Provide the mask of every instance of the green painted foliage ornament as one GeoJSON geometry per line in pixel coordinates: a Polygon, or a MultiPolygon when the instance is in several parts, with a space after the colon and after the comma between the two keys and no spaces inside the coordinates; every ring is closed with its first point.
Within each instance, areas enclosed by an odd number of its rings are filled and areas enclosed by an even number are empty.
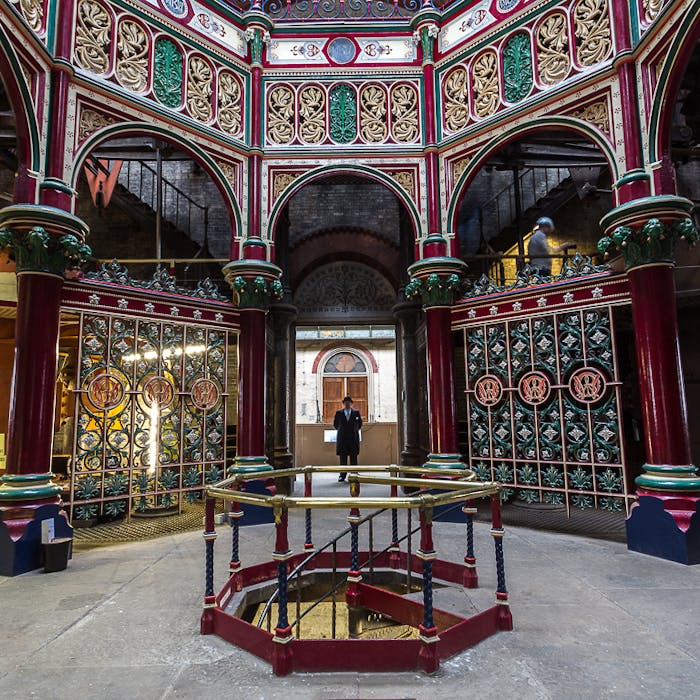
{"type": "Polygon", "coordinates": [[[329,101],[330,105],[330,134],[332,139],[338,143],[349,143],[355,140],[357,133],[356,102],[355,90],[348,85],[344,84],[340,84],[335,86],[331,89],[329,101]]]}
{"type": "Polygon", "coordinates": [[[432,273],[424,279],[414,278],[407,285],[405,289],[405,293],[408,298],[416,298],[420,297],[424,306],[437,306],[451,305],[461,290],[463,283],[458,274],[440,275],[436,273],[432,273]]]}
{"type": "Polygon", "coordinates": [[[233,288],[237,292],[238,306],[242,308],[265,308],[272,302],[281,300],[283,296],[283,288],[280,280],[274,280],[267,282],[264,277],[259,275],[251,280],[240,276],[235,277],[233,283],[233,288]]]}
{"type": "Polygon", "coordinates": [[[614,229],[611,235],[600,239],[597,246],[599,251],[606,257],[620,251],[624,257],[627,269],[654,262],[674,262],[676,245],[679,240],[684,240],[690,245],[694,245],[700,239],[700,235],[691,218],[683,218],[669,225],[656,218],[651,218],[639,228],[634,228],[627,226],[620,226],[614,229]]]}
{"type": "Polygon", "coordinates": [[[507,101],[513,103],[522,100],[530,93],[533,83],[532,60],[529,35],[523,33],[518,33],[509,39],[504,48],[503,55],[504,95],[507,101]]]}
{"type": "Polygon", "coordinates": [[[77,269],[87,261],[92,254],[90,247],[71,234],[66,234],[60,237],[50,235],[43,227],[35,226],[24,235],[9,229],[0,229],[0,250],[8,249],[10,257],[16,264],[18,272],[32,271],[37,272],[46,272],[62,276],[66,270],[77,269]]]}
{"type": "Polygon", "coordinates": [[[168,38],[161,38],[156,41],[154,52],[154,92],[158,100],[165,105],[172,108],[179,107],[182,102],[183,68],[183,61],[182,56],[176,44],[168,38]]]}

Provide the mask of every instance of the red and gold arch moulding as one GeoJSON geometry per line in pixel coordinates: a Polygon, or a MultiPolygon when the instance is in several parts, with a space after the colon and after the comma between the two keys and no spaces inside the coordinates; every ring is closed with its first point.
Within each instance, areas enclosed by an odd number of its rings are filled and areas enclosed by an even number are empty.
{"type": "Polygon", "coordinates": [[[488,160],[506,145],[537,131],[568,130],[579,134],[597,146],[607,161],[614,181],[625,171],[624,142],[619,123],[614,117],[620,109],[620,90],[615,76],[597,84],[598,90],[585,91],[581,90],[554,102],[545,103],[516,119],[501,122],[489,129],[485,129],[466,142],[452,147],[441,154],[443,178],[441,209],[443,213],[443,226],[446,231],[454,230],[456,211],[460,200],[473,178],[488,160]]]}
{"type": "Polygon", "coordinates": [[[350,173],[384,185],[394,193],[407,210],[417,239],[427,235],[427,195],[425,185],[425,160],[421,157],[399,159],[389,158],[363,158],[358,162],[357,158],[319,158],[304,159],[265,159],[262,166],[262,196],[266,207],[261,220],[263,238],[273,240],[275,227],[280,213],[291,197],[305,185],[332,176],[350,173]]]}
{"type": "Polygon", "coordinates": [[[15,202],[35,202],[38,197],[38,187],[46,158],[46,139],[49,116],[49,79],[51,67],[50,58],[43,48],[42,40],[45,35],[45,5],[41,5],[42,29],[38,34],[31,29],[18,4],[16,13],[0,12],[0,78],[5,86],[14,117],[18,146],[18,175],[14,189],[15,202]]]}
{"type": "Polygon", "coordinates": [[[111,139],[144,136],[160,139],[171,144],[191,156],[215,182],[229,211],[232,234],[232,238],[240,238],[245,226],[245,208],[240,205],[245,196],[243,184],[248,162],[237,153],[222,154],[220,146],[203,136],[172,124],[168,125],[154,119],[148,113],[119,106],[105,105],[83,94],[74,95],[68,100],[74,116],[66,138],[65,180],[75,188],[86,158],[101,144],[111,139]]]}

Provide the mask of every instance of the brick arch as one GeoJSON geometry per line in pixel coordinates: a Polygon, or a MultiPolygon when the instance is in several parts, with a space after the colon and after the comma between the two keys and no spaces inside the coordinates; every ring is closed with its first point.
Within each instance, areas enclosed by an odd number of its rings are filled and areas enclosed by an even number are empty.
{"type": "Polygon", "coordinates": [[[397,288],[401,272],[401,258],[399,246],[369,230],[350,228],[332,228],[318,231],[306,236],[290,250],[289,263],[289,279],[293,288],[316,268],[328,262],[337,260],[361,262],[374,268],[390,281],[393,287],[397,288]],[[362,252],[371,250],[371,255],[362,252]]]}
{"type": "Polygon", "coordinates": [[[343,340],[330,343],[321,350],[315,358],[312,367],[312,374],[317,374],[319,370],[319,366],[323,358],[328,356],[334,349],[347,348],[358,350],[369,360],[373,374],[379,371],[377,362],[372,352],[357,342],[343,340]]]}
{"type": "Polygon", "coordinates": [[[139,136],[156,137],[172,145],[192,158],[210,178],[220,193],[225,207],[228,211],[231,228],[231,239],[242,235],[242,225],[243,217],[232,186],[211,154],[192,140],[160,125],[129,121],[110,125],[91,134],[81,145],[74,157],[70,185],[75,188],[84,164],[90,153],[104,143],[114,138],[125,138],[139,136]]]}

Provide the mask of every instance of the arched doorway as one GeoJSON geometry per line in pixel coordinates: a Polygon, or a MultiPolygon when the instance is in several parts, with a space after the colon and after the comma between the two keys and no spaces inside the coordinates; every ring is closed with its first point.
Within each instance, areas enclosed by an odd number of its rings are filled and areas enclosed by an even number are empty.
{"type": "Polygon", "coordinates": [[[555,230],[549,237],[553,252],[561,253],[552,260],[552,273],[557,274],[567,256],[575,252],[592,256],[597,255],[596,244],[599,237],[599,219],[612,208],[612,177],[606,157],[592,141],[573,131],[547,128],[528,133],[501,146],[496,146],[483,160],[460,195],[455,212],[455,226],[459,236],[461,256],[469,263],[470,276],[488,275],[501,284],[514,281],[517,272],[528,260],[527,249],[530,236],[537,219],[545,216],[554,220],[555,230]]]}
{"type": "MultiPolygon", "coordinates": [[[[412,262],[415,238],[414,220],[399,197],[382,183],[355,172],[327,174],[310,181],[294,193],[279,210],[274,231],[276,261],[282,268],[288,302],[295,307],[297,315],[293,347],[296,375],[292,414],[295,418],[296,458],[298,463],[335,463],[331,424],[335,411],[342,406],[342,396],[351,395],[364,420],[361,462],[379,464],[403,461],[408,450],[417,455],[422,437],[412,416],[407,424],[400,396],[424,396],[425,372],[414,361],[406,369],[404,345],[419,345],[424,334],[418,306],[412,309],[414,319],[410,331],[397,332],[396,304],[404,300],[403,288],[408,281],[407,267],[412,262]]],[[[427,408],[411,405],[412,414],[421,413],[427,428],[427,408]]]]}
{"type": "Polygon", "coordinates": [[[96,263],[114,258],[129,263],[131,273],[138,277],[150,276],[157,265],[166,266],[182,285],[193,286],[207,276],[224,288],[221,266],[229,261],[233,226],[230,206],[223,198],[219,186],[201,162],[179,144],[164,140],[159,136],[121,134],[102,141],[88,152],[75,176],[78,198],[76,213],[91,227],[90,243],[96,263]]]}

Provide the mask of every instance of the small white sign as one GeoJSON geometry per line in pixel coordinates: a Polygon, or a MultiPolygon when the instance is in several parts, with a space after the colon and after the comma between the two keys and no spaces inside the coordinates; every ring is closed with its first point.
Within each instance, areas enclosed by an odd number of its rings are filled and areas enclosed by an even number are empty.
{"type": "Polygon", "coordinates": [[[48,544],[54,541],[55,537],[55,522],[53,518],[49,518],[51,519],[46,519],[41,522],[41,526],[42,530],[41,539],[42,544],[48,544]]]}
{"type": "MultiPolygon", "coordinates": [[[[330,430],[326,429],[324,431],[324,443],[337,443],[337,431],[334,429],[330,430]]],[[[358,431],[359,442],[362,442],[362,431],[358,431]]]]}

